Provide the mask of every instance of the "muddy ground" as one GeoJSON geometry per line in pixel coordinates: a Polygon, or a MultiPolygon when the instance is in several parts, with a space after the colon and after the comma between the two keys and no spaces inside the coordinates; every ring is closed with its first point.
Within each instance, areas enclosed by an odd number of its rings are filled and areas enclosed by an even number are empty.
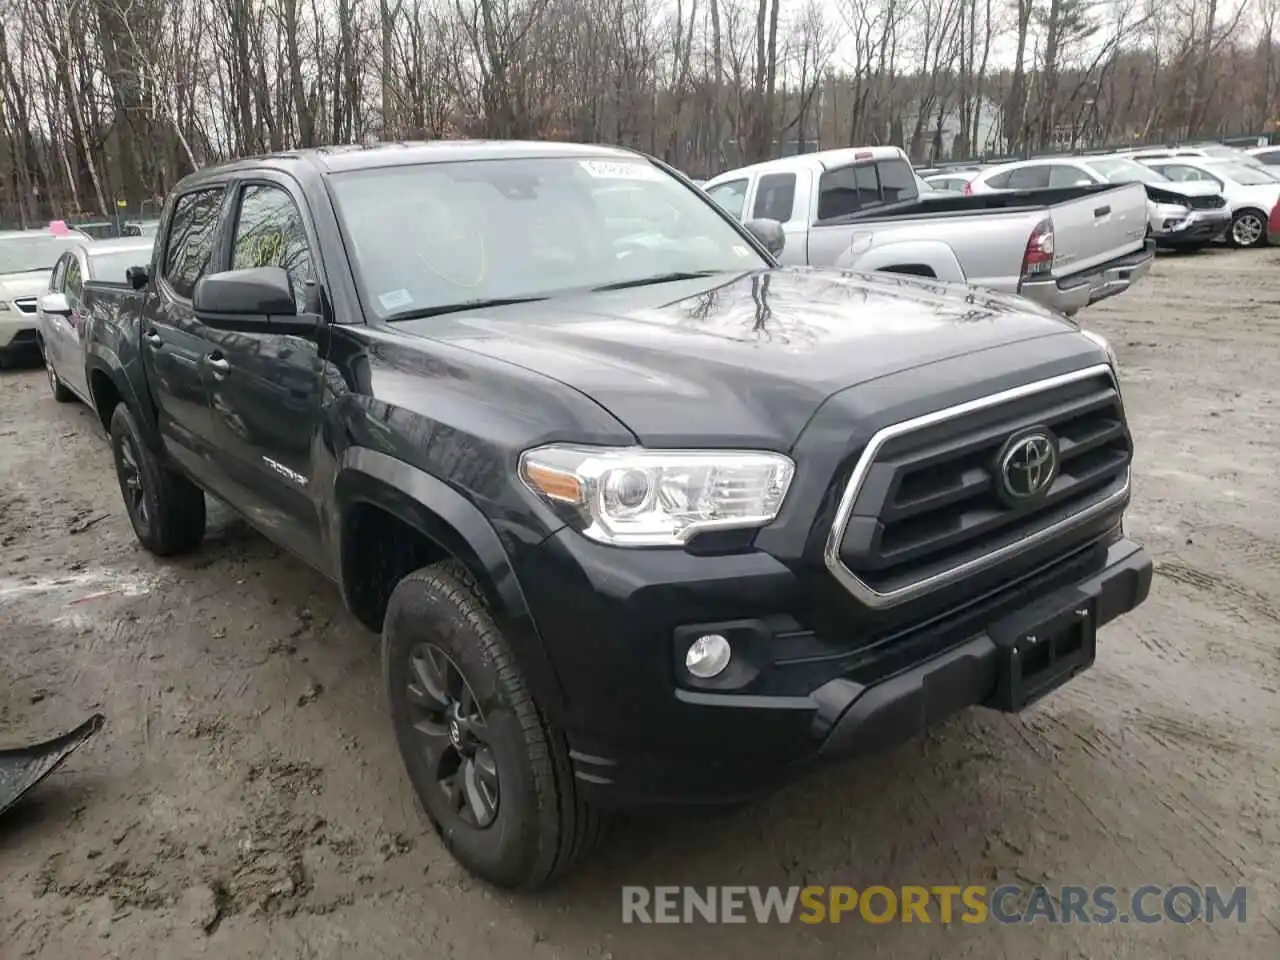
{"type": "Polygon", "coordinates": [[[520,958],[670,958],[689,947],[717,957],[816,957],[1275,957],[1280,954],[1280,348],[1280,251],[1163,258],[1140,288],[1088,312],[1085,322],[1114,340],[1139,450],[1130,532],[1154,554],[1158,570],[1149,603],[1104,631],[1098,666],[1033,710],[1016,718],[971,710],[920,741],[881,758],[835,766],[756,805],[727,815],[624,824],[601,854],[555,891],[537,898],[498,895],[464,876],[418,819],[387,727],[374,638],[353,621],[326,582],[220,511],[202,551],[178,563],[159,563],[138,549],[122,509],[106,446],[86,408],[54,403],[41,371],[0,373],[0,745],[29,742],[69,728],[97,709],[108,715],[108,726],[0,824],[0,957],[520,958]],[[619,920],[621,884],[998,884],[1246,884],[1247,924],[1029,928],[917,925],[624,927],[619,920]]]}

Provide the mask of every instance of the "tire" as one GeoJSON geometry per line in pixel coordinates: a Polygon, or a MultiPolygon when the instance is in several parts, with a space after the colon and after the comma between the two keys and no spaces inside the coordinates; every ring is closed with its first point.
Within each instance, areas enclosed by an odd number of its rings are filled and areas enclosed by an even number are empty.
{"type": "Polygon", "coordinates": [[[75,394],[63,384],[56,372],[50,359],[45,353],[44,360],[52,394],[55,400],[60,403],[67,403],[76,400],[75,394]]]}
{"type": "Polygon", "coordinates": [[[390,595],[383,628],[383,671],[397,744],[420,805],[451,855],[472,874],[503,889],[535,889],[547,885],[579,861],[600,839],[605,819],[578,797],[564,738],[547,725],[532,698],[507,643],[486,609],[482,595],[468,571],[454,560],[416,570],[398,583],[390,595]]]}
{"type": "Polygon", "coordinates": [[[1239,248],[1255,248],[1267,245],[1267,217],[1261,210],[1246,209],[1234,213],[1226,234],[1228,242],[1231,246],[1239,248]]]}
{"type": "Polygon", "coordinates": [[[203,491],[186,478],[163,465],[148,447],[126,403],[117,403],[110,419],[110,440],[123,502],[138,540],[150,552],[159,557],[169,557],[189,552],[197,547],[205,532],[206,508],[203,491]]]}

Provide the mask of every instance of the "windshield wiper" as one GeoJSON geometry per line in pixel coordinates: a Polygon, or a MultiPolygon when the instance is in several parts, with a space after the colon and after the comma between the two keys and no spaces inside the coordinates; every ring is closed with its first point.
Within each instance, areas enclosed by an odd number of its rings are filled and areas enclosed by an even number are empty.
{"type": "Polygon", "coordinates": [[[631,280],[620,281],[599,286],[592,288],[593,292],[603,292],[664,283],[704,278],[726,271],[714,270],[704,270],[702,271],[674,271],[631,280]]]}
{"type": "Polygon", "coordinates": [[[483,298],[402,312],[385,318],[385,322],[394,322],[421,319],[453,313],[486,308],[544,301],[550,297],[540,295],[502,298],[483,298]]]}

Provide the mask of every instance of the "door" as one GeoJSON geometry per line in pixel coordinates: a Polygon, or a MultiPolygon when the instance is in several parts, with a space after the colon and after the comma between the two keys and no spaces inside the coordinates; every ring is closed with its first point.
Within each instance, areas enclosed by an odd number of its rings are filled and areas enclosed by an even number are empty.
{"type": "Polygon", "coordinates": [[[186,192],[176,200],[167,230],[162,256],[158,260],[159,273],[143,303],[141,314],[141,347],[146,372],[156,404],[159,427],[167,452],[203,485],[209,482],[213,433],[203,359],[212,348],[203,325],[195,317],[191,301],[197,281],[214,267],[221,214],[226,196],[226,188],[221,185],[186,192]]]}
{"type": "Polygon", "coordinates": [[[313,235],[287,180],[240,184],[231,220],[230,270],[279,265],[290,277],[298,314],[315,316],[317,333],[309,337],[270,331],[268,317],[239,331],[209,331],[210,351],[206,358],[211,410],[220,456],[214,490],[276,541],[321,569],[329,566],[321,546],[319,513],[311,486],[314,442],[318,441],[323,366],[319,347],[321,326],[318,270],[313,235]]]}
{"type": "MultiPolygon", "coordinates": [[[[46,362],[62,377],[62,371],[65,361],[65,343],[69,325],[65,317],[45,312],[38,300],[37,305],[40,333],[46,362]]],[[[71,252],[66,252],[57,260],[51,275],[48,293],[65,293],[65,283],[68,263],[76,258],[71,252]]]]}
{"type": "Polygon", "coordinates": [[[78,253],[69,254],[63,279],[65,296],[71,309],[70,316],[53,318],[58,340],[58,375],[71,389],[82,397],[89,397],[82,342],[86,318],[83,306],[86,274],[85,265],[78,253]]]}

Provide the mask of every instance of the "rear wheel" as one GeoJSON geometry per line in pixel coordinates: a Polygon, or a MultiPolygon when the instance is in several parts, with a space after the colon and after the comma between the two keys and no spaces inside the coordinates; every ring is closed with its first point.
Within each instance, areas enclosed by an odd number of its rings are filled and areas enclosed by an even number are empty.
{"type": "Polygon", "coordinates": [[[1243,248],[1263,247],[1267,241],[1267,218],[1261,211],[1246,209],[1237,212],[1233,217],[1227,233],[1228,240],[1232,246],[1243,248]]]}
{"type": "Polygon", "coordinates": [[[471,575],[457,562],[447,561],[409,574],[395,587],[388,602],[383,631],[383,666],[394,731],[411,782],[426,814],[451,854],[472,874],[503,888],[537,888],[566,871],[598,841],[604,821],[578,797],[564,738],[548,725],[531,697],[503,635],[490,616],[471,575]]]}
{"type": "Polygon", "coordinates": [[[62,403],[70,402],[76,399],[72,391],[64,385],[58,376],[51,360],[46,352],[44,356],[45,364],[52,394],[55,400],[62,403]]]}
{"type": "Polygon", "coordinates": [[[204,534],[206,522],[204,493],[189,480],[164,466],[148,448],[133,416],[125,403],[118,403],[113,410],[110,423],[110,436],[118,480],[127,513],[139,541],[153,554],[163,557],[189,552],[198,545],[204,534]]]}

